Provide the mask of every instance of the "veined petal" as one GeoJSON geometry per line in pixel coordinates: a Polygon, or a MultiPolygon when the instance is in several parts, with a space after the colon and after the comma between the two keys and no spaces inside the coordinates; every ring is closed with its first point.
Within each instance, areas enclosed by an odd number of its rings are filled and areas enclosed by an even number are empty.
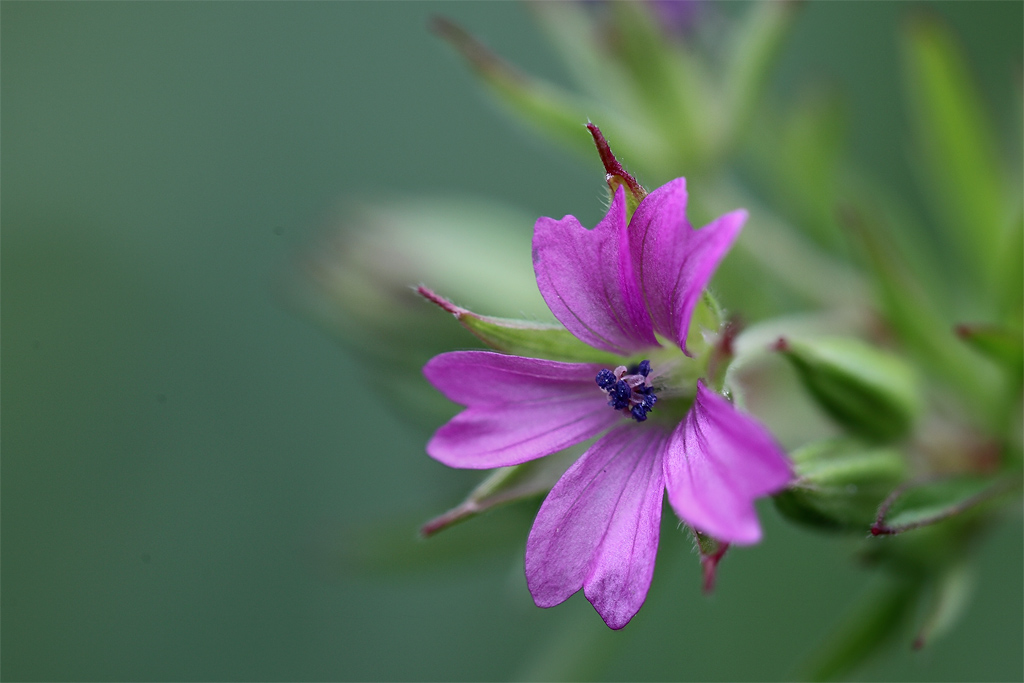
{"type": "Polygon", "coordinates": [[[541,506],[527,542],[525,567],[528,586],[538,607],[550,607],[561,603],[581,588],[610,628],[621,629],[642,606],[652,579],[658,543],[664,484],[662,461],[668,434],[654,426],[627,425],[614,430],[597,442],[562,476],[541,506]]]}
{"type": "Polygon", "coordinates": [[[586,229],[571,215],[559,220],[543,217],[536,221],[533,242],[533,262],[539,288],[554,316],[580,340],[594,347],[622,355],[629,355],[642,349],[659,345],[654,335],[650,317],[645,309],[629,246],[624,189],[620,187],[616,192],[607,214],[593,230],[586,229]]]}
{"type": "Polygon", "coordinates": [[[754,499],[782,490],[793,477],[791,466],[785,454],[764,426],[751,416],[739,412],[726,400],[699,382],[696,400],[687,417],[673,432],[664,461],[665,479],[670,503],[681,519],[703,532],[725,542],[739,544],[756,544],[762,536],[754,505],[754,499]]]}
{"type": "Polygon", "coordinates": [[[426,378],[449,399],[468,407],[438,430],[426,446],[429,456],[451,467],[485,469],[518,464],[547,455],[594,436],[622,419],[622,414],[607,407],[607,395],[595,383],[596,374],[605,366],[594,364],[576,364],[513,356],[484,351],[460,351],[438,355],[423,367],[426,378]]]}
{"type": "Polygon", "coordinates": [[[655,330],[673,340],[686,352],[686,339],[694,309],[718,265],[738,235],[747,217],[746,211],[738,210],[722,216],[700,230],[694,230],[686,218],[687,195],[685,179],[679,177],[649,194],[638,207],[629,226],[630,249],[642,289],[644,300],[655,330]]]}

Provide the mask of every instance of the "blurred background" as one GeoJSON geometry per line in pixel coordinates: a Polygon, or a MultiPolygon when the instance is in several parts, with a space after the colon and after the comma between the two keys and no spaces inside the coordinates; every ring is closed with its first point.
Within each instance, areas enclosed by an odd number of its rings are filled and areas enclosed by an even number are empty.
{"type": "MultiPolygon", "coordinates": [[[[714,597],[701,596],[699,566],[689,540],[666,514],[657,571],[646,606],[624,632],[609,632],[581,595],[550,611],[533,607],[522,573],[523,546],[536,503],[513,505],[420,542],[418,524],[458,502],[481,475],[446,469],[422,451],[431,429],[400,418],[376,389],[379,374],[296,309],[290,294],[295,273],[357,203],[389,206],[400,197],[482,197],[514,207],[512,228],[526,244],[535,216],[573,214],[590,226],[603,214],[603,169],[544,145],[498,114],[452,51],[427,30],[430,15],[449,15],[525,70],[564,84],[567,78],[523,5],[507,3],[3,3],[0,9],[2,299],[2,677],[7,680],[651,679],[784,680],[870,580],[848,560],[855,544],[785,525],[770,505],[762,508],[766,542],[726,557],[714,597]]],[[[1019,124],[1022,43],[1022,4],[1007,2],[942,3],[808,3],[801,9],[770,85],[769,96],[784,99],[807,79],[840,88],[850,109],[849,146],[854,159],[898,193],[910,193],[897,35],[910,13],[931,13],[955,29],[999,125],[1019,124]]],[[[983,540],[978,592],[957,630],[934,647],[915,653],[902,641],[858,676],[870,680],[1020,680],[1023,676],[1022,526],[1018,515],[983,540]]]]}

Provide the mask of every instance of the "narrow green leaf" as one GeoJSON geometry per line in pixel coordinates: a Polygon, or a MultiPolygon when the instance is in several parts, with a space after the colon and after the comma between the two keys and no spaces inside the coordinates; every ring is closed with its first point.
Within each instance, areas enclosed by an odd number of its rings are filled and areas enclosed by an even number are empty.
{"type": "Polygon", "coordinates": [[[730,57],[724,79],[725,110],[728,117],[725,139],[734,143],[746,128],[754,113],[757,104],[769,80],[768,75],[775,62],[798,7],[798,2],[779,2],[752,3],[731,37],[732,48],[726,52],[730,57]]]}
{"type": "MultiPolygon", "coordinates": [[[[833,257],[811,243],[801,234],[750,193],[730,181],[721,181],[711,186],[699,197],[695,195],[690,200],[695,212],[699,209],[707,216],[715,216],[740,206],[749,210],[750,218],[735,246],[735,251],[742,251],[772,282],[763,285],[769,287],[776,283],[784,285],[788,291],[818,306],[832,308],[862,307],[869,302],[871,292],[864,277],[846,262],[833,257]]],[[[739,282],[745,301],[757,295],[749,287],[749,274],[743,273],[739,282]]],[[[723,262],[723,270],[728,270],[730,259],[723,262]]]]}
{"type": "MultiPolygon", "coordinates": [[[[712,98],[706,77],[694,56],[673,45],[659,28],[649,7],[640,2],[619,2],[612,5],[614,35],[609,43],[631,78],[637,99],[644,104],[643,109],[658,128],[662,139],[669,142],[677,154],[677,160],[685,160],[687,167],[704,165],[710,151],[716,144],[707,125],[710,112],[706,110],[712,98]]],[[[612,131],[606,131],[613,140],[612,131]]]]}
{"type": "Polygon", "coordinates": [[[845,677],[868,660],[896,642],[904,629],[921,589],[918,582],[887,579],[879,579],[857,602],[853,610],[840,625],[816,651],[796,679],[800,680],[823,681],[837,680],[845,677]]]}
{"type": "Polygon", "coordinates": [[[659,147],[651,137],[600,103],[582,98],[545,81],[525,75],[505,62],[460,26],[445,18],[435,17],[431,24],[433,30],[455,48],[473,69],[487,88],[510,113],[534,127],[546,136],[570,148],[591,156],[593,152],[590,138],[583,126],[591,117],[599,121],[607,134],[638,158],[644,158],[648,153],[656,157],[662,156],[659,147]]]}
{"type": "Polygon", "coordinates": [[[1024,365],[1024,338],[1019,330],[1012,330],[1004,327],[992,325],[965,325],[957,325],[956,331],[959,337],[976,350],[1019,375],[1021,369],[1024,365]]]}
{"type": "Polygon", "coordinates": [[[560,325],[482,316],[458,306],[421,285],[417,290],[420,295],[455,316],[462,325],[487,345],[496,350],[516,355],[570,362],[603,363],[614,367],[623,363],[624,359],[614,354],[596,349],[585,344],[560,325]]]}
{"type": "Polygon", "coordinates": [[[753,122],[752,148],[757,162],[756,170],[759,182],[764,183],[775,203],[793,221],[793,225],[819,245],[833,253],[844,253],[849,243],[839,231],[835,213],[846,134],[846,110],[836,92],[815,92],[802,94],[783,117],[773,117],[767,112],[753,122]]]}
{"type": "Polygon", "coordinates": [[[998,296],[1000,318],[1004,323],[1019,329],[1024,327],[1024,211],[1018,208],[1017,217],[1011,224],[1011,230],[998,269],[1000,274],[998,296]]]}
{"type": "Polygon", "coordinates": [[[900,250],[877,221],[865,219],[864,214],[850,206],[843,206],[840,212],[841,221],[854,239],[861,247],[874,276],[879,306],[887,322],[921,364],[953,386],[964,399],[964,406],[982,424],[992,426],[993,417],[998,411],[998,389],[1000,378],[993,368],[966,349],[950,332],[950,325],[915,276],[908,269],[900,250]]]}
{"type": "Polygon", "coordinates": [[[631,95],[625,74],[621,66],[611,59],[603,44],[605,40],[603,28],[595,18],[595,14],[581,3],[571,2],[551,2],[547,0],[531,0],[525,4],[548,38],[548,43],[561,57],[574,81],[591,97],[621,107],[630,104],[631,95]]]}
{"type": "Polygon", "coordinates": [[[909,24],[904,40],[904,50],[907,86],[917,141],[930,196],[953,253],[966,259],[972,282],[983,294],[991,294],[996,272],[991,265],[999,261],[1006,244],[1009,204],[1006,198],[993,127],[986,115],[961,49],[949,31],[935,20],[922,18],[909,24]]]}
{"type": "Polygon", "coordinates": [[[914,649],[920,649],[948,632],[960,617],[968,604],[974,588],[975,578],[968,561],[961,560],[946,568],[939,577],[932,582],[926,617],[913,643],[914,649]]]}

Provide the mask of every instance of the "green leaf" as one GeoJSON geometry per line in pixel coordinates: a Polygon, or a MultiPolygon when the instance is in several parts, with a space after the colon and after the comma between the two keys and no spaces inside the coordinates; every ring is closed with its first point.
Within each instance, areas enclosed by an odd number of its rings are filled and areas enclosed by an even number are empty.
{"type": "Polygon", "coordinates": [[[596,349],[585,344],[560,325],[481,316],[457,305],[421,286],[417,290],[422,296],[453,315],[468,330],[493,349],[515,355],[570,362],[601,363],[614,367],[623,363],[624,359],[614,354],[596,349]]]}
{"type": "MultiPolygon", "coordinates": [[[[835,308],[860,307],[865,305],[870,295],[868,283],[853,267],[818,248],[754,196],[736,184],[724,180],[708,187],[704,194],[690,197],[690,207],[710,218],[742,206],[750,212],[750,218],[733,251],[742,252],[769,281],[762,284],[761,289],[779,288],[775,284],[783,284],[786,290],[819,307],[835,308]]],[[[734,273],[738,296],[748,303],[762,292],[751,290],[749,273],[743,271],[734,273]]],[[[728,273],[732,257],[724,261],[719,272],[728,273]]]]}
{"type": "Polygon", "coordinates": [[[846,134],[846,111],[836,92],[814,92],[801,95],[783,117],[777,120],[764,114],[754,122],[753,151],[756,155],[758,180],[766,186],[775,203],[793,222],[794,226],[813,239],[816,244],[834,253],[843,253],[849,244],[838,228],[835,213],[846,134]]]}
{"type": "Polygon", "coordinates": [[[1018,207],[1018,215],[1011,225],[1011,231],[999,265],[1000,280],[999,285],[999,314],[1004,322],[1019,329],[1024,326],[1024,212],[1018,207]]]}
{"type": "Polygon", "coordinates": [[[476,516],[494,507],[526,498],[537,496],[550,490],[569,466],[581,456],[586,447],[578,446],[520,465],[500,468],[493,471],[471,492],[463,502],[422,526],[421,533],[428,537],[453,525],[476,516]]]}
{"type": "MultiPolygon", "coordinates": [[[[614,35],[610,41],[612,48],[631,78],[636,97],[643,105],[642,111],[657,125],[661,137],[676,153],[677,163],[683,159],[687,167],[702,166],[716,144],[707,125],[709,118],[708,105],[712,98],[707,79],[695,57],[673,45],[659,28],[649,7],[639,2],[612,3],[614,35]]],[[[612,131],[606,131],[610,139],[616,139],[612,131]]]]}
{"type": "Polygon", "coordinates": [[[782,514],[796,522],[831,531],[867,532],[875,518],[878,506],[907,475],[906,458],[897,449],[873,447],[853,439],[836,438],[813,443],[796,450],[791,455],[798,478],[790,487],[773,498],[776,507],[782,514]]]}
{"type": "Polygon", "coordinates": [[[998,392],[1000,377],[986,362],[971,353],[950,334],[950,325],[913,273],[908,269],[906,260],[883,226],[876,220],[866,220],[865,215],[853,207],[844,206],[840,213],[842,222],[852,237],[859,241],[874,276],[879,305],[888,323],[921,364],[950,384],[963,399],[964,407],[982,424],[995,429],[993,417],[999,413],[998,392]]]}
{"type": "Polygon", "coordinates": [[[948,567],[931,583],[926,616],[912,647],[920,649],[948,632],[960,617],[968,604],[974,588],[975,578],[968,561],[960,560],[948,567]]]}
{"type": "Polygon", "coordinates": [[[921,400],[914,371],[900,359],[853,338],[824,337],[804,340],[780,338],[776,347],[793,365],[808,392],[829,415],[851,432],[876,441],[893,441],[907,434],[921,409],[921,400]]]}
{"type": "Polygon", "coordinates": [[[853,610],[840,625],[814,653],[802,672],[797,675],[797,680],[827,681],[841,679],[884,649],[893,645],[906,625],[921,589],[918,582],[887,579],[879,579],[868,590],[866,595],[858,599],[853,610]]]}
{"type": "Polygon", "coordinates": [[[1020,331],[993,325],[959,325],[956,329],[957,335],[973,348],[989,358],[1001,364],[1019,376],[1021,368],[1024,367],[1024,340],[1020,331]]]}
{"type": "Polygon", "coordinates": [[[966,259],[972,283],[983,294],[991,294],[996,273],[991,264],[999,262],[1006,246],[1009,208],[999,162],[993,127],[986,115],[962,51],[949,31],[934,19],[919,19],[909,25],[904,38],[904,51],[907,88],[919,151],[932,202],[953,254],[966,259]]]}
{"type": "Polygon", "coordinates": [[[574,81],[588,94],[598,100],[608,102],[617,107],[630,106],[631,96],[625,72],[620,65],[611,59],[604,47],[603,27],[595,20],[595,14],[582,4],[574,2],[550,2],[546,0],[535,0],[525,4],[548,38],[548,43],[561,57],[574,81]]]}
{"type": "Polygon", "coordinates": [[[545,81],[525,75],[506,63],[460,26],[445,18],[435,17],[432,21],[432,29],[456,49],[468,63],[487,88],[510,113],[534,127],[546,136],[570,148],[588,155],[593,155],[593,146],[584,126],[591,117],[598,121],[607,134],[616,141],[620,148],[627,149],[639,159],[649,154],[655,157],[662,156],[657,143],[650,135],[599,103],[581,98],[545,81]]]}
{"type": "Polygon", "coordinates": [[[747,127],[755,111],[755,107],[769,81],[769,73],[777,58],[797,9],[797,3],[787,2],[752,3],[731,37],[731,48],[726,53],[729,57],[724,80],[724,95],[728,120],[724,140],[734,143],[747,127]]]}

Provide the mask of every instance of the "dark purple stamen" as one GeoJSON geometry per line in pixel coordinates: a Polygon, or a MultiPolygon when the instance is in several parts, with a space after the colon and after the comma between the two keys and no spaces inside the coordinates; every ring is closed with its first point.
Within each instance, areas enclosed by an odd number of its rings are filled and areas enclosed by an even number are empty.
{"type": "Polygon", "coordinates": [[[613,372],[607,369],[603,369],[596,375],[596,382],[601,389],[606,390],[616,382],[616,378],[613,372]]]}
{"type": "Polygon", "coordinates": [[[637,422],[641,422],[647,420],[647,415],[648,409],[641,404],[637,404],[632,407],[630,411],[631,415],[637,422]]]}
{"type": "Polygon", "coordinates": [[[610,405],[616,409],[623,409],[629,406],[632,393],[632,389],[625,381],[619,380],[614,385],[608,392],[610,397],[610,405]]]}
{"type": "Polygon", "coordinates": [[[597,385],[608,394],[609,404],[613,409],[625,412],[638,422],[645,421],[657,400],[649,376],[651,371],[650,362],[645,360],[629,370],[624,366],[619,366],[614,370],[602,369],[595,378],[597,385]]]}

